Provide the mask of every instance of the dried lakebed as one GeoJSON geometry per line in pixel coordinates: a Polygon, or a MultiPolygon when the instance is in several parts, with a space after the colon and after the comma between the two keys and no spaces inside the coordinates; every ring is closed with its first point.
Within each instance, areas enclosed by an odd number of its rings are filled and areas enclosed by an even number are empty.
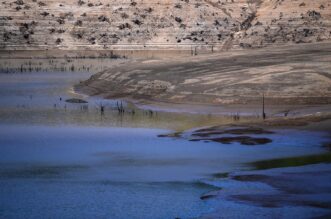
{"type": "Polygon", "coordinates": [[[330,89],[331,83],[331,42],[325,43],[284,46],[262,49],[226,52],[218,54],[187,57],[183,58],[177,57],[171,59],[135,62],[110,68],[96,74],[87,80],[75,86],[77,90],[90,95],[100,95],[106,98],[129,98],[141,103],[153,103],[158,106],[162,101],[174,107],[178,104],[204,104],[217,106],[221,108],[225,105],[239,104],[244,105],[250,104],[260,106],[263,92],[265,96],[266,105],[300,105],[331,104],[331,93],[330,89]]]}
{"type": "MultiPolygon", "coordinates": [[[[115,104],[121,100],[105,100],[94,97],[87,97],[70,92],[72,85],[83,79],[87,78],[92,74],[84,72],[28,72],[24,73],[0,74],[0,119],[0,218],[69,218],[73,217],[84,218],[210,218],[241,218],[245,215],[251,215],[255,218],[276,217],[291,218],[295,216],[303,218],[330,214],[328,197],[330,176],[326,169],[330,168],[330,164],[318,164],[329,161],[321,157],[315,166],[308,166],[311,162],[303,162],[299,157],[326,154],[327,148],[322,146],[330,141],[328,133],[311,131],[276,128],[262,128],[254,126],[245,126],[227,116],[158,112],[138,109],[123,102],[125,113],[118,113],[115,104]],[[266,138],[272,140],[266,144],[246,145],[247,141],[215,142],[212,138],[235,137],[266,138]],[[273,160],[289,158],[293,162],[299,161],[299,167],[262,170],[254,170],[258,165],[273,168],[286,161],[273,160]],[[89,103],[69,103],[64,101],[73,98],[85,100],[89,103]],[[290,188],[300,183],[300,193],[290,192],[290,188]],[[105,106],[104,113],[100,112],[100,104],[105,106]],[[284,194],[291,194],[290,198],[284,198],[284,194]],[[171,138],[165,137],[170,133],[174,133],[171,138]],[[202,139],[199,141],[188,141],[191,139],[202,139]],[[195,128],[203,126],[212,128],[195,128]],[[228,123],[239,123],[233,126],[228,123]]],[[[257,118],[242,117],[241,122],[257,121],[257,118]]]]}

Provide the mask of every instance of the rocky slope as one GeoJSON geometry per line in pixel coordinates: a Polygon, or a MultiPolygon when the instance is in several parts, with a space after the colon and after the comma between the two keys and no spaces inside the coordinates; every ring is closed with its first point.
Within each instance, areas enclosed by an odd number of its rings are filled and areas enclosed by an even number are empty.
{"type": "Polygon", "coordinates": [[[194,46],[203,45],[215,50],[220,49],[225,50],[235,48],[260,47],[272,44],[285,44],[331,40],[331,2],[327,0],[193,0],[83,0],[0,0],[0,50],[19,49],[79,49],[83,48],[96,49],[131,48],[190,48],[194,46]]]}

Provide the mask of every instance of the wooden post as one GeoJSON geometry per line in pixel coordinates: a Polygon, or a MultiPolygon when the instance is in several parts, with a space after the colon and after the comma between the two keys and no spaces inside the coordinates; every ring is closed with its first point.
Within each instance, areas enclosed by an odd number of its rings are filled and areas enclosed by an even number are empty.
{"type": "Polygon", "coordinates": [[[265,108],[265,99],[264,94],[263,92],[262,103],[262,115],[263,119],[266,119],[265,108]]]}

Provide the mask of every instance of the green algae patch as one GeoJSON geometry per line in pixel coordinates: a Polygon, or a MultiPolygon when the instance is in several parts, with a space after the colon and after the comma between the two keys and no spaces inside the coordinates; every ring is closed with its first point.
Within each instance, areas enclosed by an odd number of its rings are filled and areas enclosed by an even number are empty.
{"type": "Polygon", "coordinates": [[[277,168],[291,167],[308,165],[310,164],[327,163],[331,163],[331,153],[322,153],[324,154],[309,155],[305,156],[293,157],[274,159],[268,160],[264,160],[251,163],[255,168],[259,170],[277,168]]]}
{"type": "Polygon", "coordinates": [[[217,178],[227,178],[229,175],[229,173],[227,172],[223,173],[218,173],[212,174],[212,177],[217,178]]]}
{"type": "Polygon", "coordinates": [[[88,103],[88,102],[82,99],[76,98],[72,98],[65,100],[66,102],[71,103],[88,103]]]}

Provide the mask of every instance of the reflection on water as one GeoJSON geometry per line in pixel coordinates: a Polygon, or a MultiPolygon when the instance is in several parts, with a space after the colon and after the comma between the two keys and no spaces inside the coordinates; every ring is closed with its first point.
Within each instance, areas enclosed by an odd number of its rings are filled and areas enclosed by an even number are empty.
{"type": "Polygon", "coordinates": [[[213,187],[208,186],[202,187],[200,185],[183,183],[123,183],[109,182],[105,181],[89,182],[66,181],[62,182],[43,182],[22,180],[20,181],[0,181],[1,199],[6,199],[6,202],[1,202],[0,213],[5,218],[37,218],[121,218],[125,219],[130,218],[134,219],[149,218],[194,218],[203,211],[209,211],[208,206],[203,203],[199,198],[200,192],[209,190],[213,187]],[[15,190],[15,195],[11,192],[15,190]],[[5,186],[6,190],[2,190],[5,186]],[[12,203],[16,203],[14,207],[12,203]]]}
{"type": "MultiPolygon", "coordinates": [[[[49,109],[32,109],[27,107],[0,109],[0,120],[4,123],[46,124],[51,125],[73,125],[102,126],[125,127],[143,127],[150,128],[148,127],[171,129],[180,131],[192,128],[210,125],[225,124],[233,122],[231,117],[200,115],[194,114],[170,113],[162,112],[154,113],[152,116],[146,111],[135,109],[135,114],[130,113],[120,114],[114,109],[112,107],[106,108],[104,114],[101,114],[99,108],[91,106],[88,110],[82,110],[74,106],[68,106],[68,103],[65,109],[58,105],[53,109],[51,105],[49,109]]],[[[250,120],[250,118],[243,118],[242,121],[250,120]]]]}
{"type": "MultiPolygon", "coordinates": [[[[125,109],[125,113],[118,113],[117,104],[122,103],[118,100],[106,100],[96,97],[89,98],[72,92],[72,85],[82,80],[86,80],[93,73],[85,72],[29,72],[23,73],[0,74],[0,93],[1,97],[0,102],[0,120],[7,123],[15,123],[38,124],[59,125],[64,124],[109,126],[140,127],[152,127],[181,130],[202,126],[233,122],[233,118],[229,116],[193,114],[158,112],[147,110],[140,110],[129,104],[129,106],[123,102],[125,109]],[[71,98],[82,98],[88,101],[88,104],[82,104],[68,103],[65,100],[71,98]],[[104,106],[104,110],[101,115],[101,106],[104,106]]],[[[241,121],[256,119],[243,117],[241,121]]]]}
{"type": "Polygon", "coordinates": [[[247,147],[239,144],[225,145],[214,143],[192,142],[182,139],[158,138],[157,135],[167,133],[167,130],[134,128],[67,126],[57,125],[53,127],[38,125],[0,125],[0,211],[4,218],[24,216],[24,218],[43,218],[55,215],[59,218],[76,217],[90,217],[125,218],[190,218],[209,212],[215,204],[201,200],[200,196],[216,188],[209,184],[204,184],[205,180],[211,178],[214,172],[230,172],[247,168],[242,164],[256,160],[298,155],[321,152],[319,145],[324,137],[318,133],[313,133],[292,131],[278,132],[272,136],[274,142],[266,146],[247,147]],[[284,132],[290,135],[284,138],[284,132]]]}
{"type": "MultiPolygon", "coordinates": [[[[196,217],[213,209],[213,204],[199,199],[201,195],[216,188],[203,182],[215,173],[226,172],[248,168],[244,163],[265,159],[302,155],[322,152],[320,145],[324,138],[322,133],[277,130],[268,137],[272,138],[272,143],[253,147],[244,146],[237,143],[226,145],[214,142],[193,142],[177,138],[158,138],[157,135],[166,134],[174,130],[184,130],[196,127],[233,122],[233,118],[225,116],[159,112],[140,110],[129,104],[122,102],[126,112],[119,113],[117,107],[121,100],[103,100],[97,97],[87,97],[71,92],[72,85],[89,77],[91,73],[87,71],[75,72],[40,72],[0,73],[0,218],[109,218],[189,218],[196,217]],[[88,104],[77,104],[65,102],[69,98],[84,98],[88,104]],[[105,106],[104,112],[99,108],[105,106]]],[[[256,118],[241,118],[241,120],[251,120],[256,118]]]]}
{"type": "Polygon", "coordinates": [[[238,144],[224,145],[213,142],[191,142],[184,139],[158,138],[156,136],[167,132],[167,130],[136,128],[57,126],[53,127],[43,126],[11,125],[0,125],[1,158],[2,170],[7,173],[8,169],[15,170],[14,177],[18,171],[24,173],[28,176],[34,173],[42,176],[44,172],[58,174],[62,168],[67,175],[73,173],[77,178],[82,174],[82,179],[105,179],[115,181],[142,181],[146,182],[165,181],[192,181],[206,177],[217,172],[230,172],[234,170],[245,168],[241,164],[257,160],[281,157],[301,155],[309,153],[318,153],[324,150],[318,144],[324,139],[322,134],[318,133],[291,131],[286,131],[290,136],[284,138],[285,131],[279,131],[269,137],[273,139],[271,144],[251,147],[238,144]]]}

